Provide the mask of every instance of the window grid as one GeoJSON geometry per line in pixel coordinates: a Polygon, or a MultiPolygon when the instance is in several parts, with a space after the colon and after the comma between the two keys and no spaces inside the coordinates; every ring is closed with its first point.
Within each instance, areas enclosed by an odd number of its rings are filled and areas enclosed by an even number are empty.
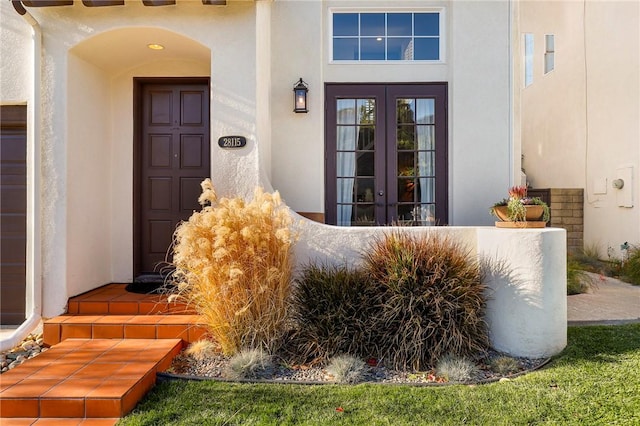
{"type": "Polygon", "coordinates": [[[393,61],[397,60],[414,61],[440,61],[442,54],[440,44],[441,33],[440,22],[440,12],[435,12],[375,12],[384,14],[384,33],[377,36],[363,35],[362,24],[362,16],[367,14],[367,12],[350,12],[334,13],[334,16],[344,14],[350,13],[358,15],[358,35],[335,35],[335,27],[332,37],[334,47],[332,56],[334,60],[350,60],[361,61],[376,60],[393,61]],[[390,15],[397,15],[400,14],[411,14],[411,34],[403,36],[389,35],[389,27],[388,23],[390,15]],[[437,35],[416,35],[416,15],[437,15],[437,35]],[[335,42],[340,39],[347,40],[357,40],[357,58],[344,59],[336,58],[335,42]],[[375,40],[384,42],[384,58],[376,59],[362,59],[363,45],[363,40],[375,40]],[[415,47],[416,41],[424,41],[426,40],[435,40],[437,43],[437,53],[436,57],[423,59],[415,59],[415,47]],[[401,40],[409,38],[409,46],[406,50],[411,52],[411,58],[404,57],[400,59],[389,59],[389,40],[401,40]]]}

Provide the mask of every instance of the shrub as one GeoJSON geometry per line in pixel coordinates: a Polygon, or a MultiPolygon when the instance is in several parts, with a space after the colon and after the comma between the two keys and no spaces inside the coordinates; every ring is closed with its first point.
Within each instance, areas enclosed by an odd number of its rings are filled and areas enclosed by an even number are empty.
{"type": "Polygon", "coordinates": [[[621,273],[624,280],[631,283],[635,285],[640,285],[640,246],[635,246],[628,249],[627,258],[623,264],[621,273]]]}
{"type": "Polygon", "coordinates": [[[231,355],[243,347],[263,347],[271,352],[279,343],[287,317],[287,303],[289,295],[292,270],[291,247],[293,238],[290,229],[292,221],[287,209],[282,204],[278,193],[270,194],[258,189],[249,203],[239,198],[217,198],[211,183],[207,178],[202,184],[203,192],[198,201],[204,206],[202,210],[193,214],[188,221],[180,224],[175,233],[174,261],[176,269],[174,276],[179,292],[196,310],[202,317],[211,334],[220,345],[224,354],[231,355]]]}
{"type": "Polygon", "coordinates": [[[502,375],[506,375],[514,373],[519,371],[519,364],[517,360],[511,357],[505,356],[499,356],[491,360],[490,366],[493,371],[502,375]]]}
{"type": "Polygon", "coordinates": [[[326,368],[327,372],[332,375],[337,382],[345,384],[352,384],[360,382],[362,380],[365,367],[365,363],[361,359],[348,355],[339,355],[331,360],[330,364],[326,368]]]}
{"type": "Polygon", "coordinates": [[[585,272],[581,264],[570,255],[567,260],[567,294],[570,295],[585,293],[589,291],[592,287],[596,285],[592,277],[585,272]]]}
{"type": "Polygon", "coordinates": [[[470,360],[466,358],[453,356],[448,354],[438,361],[435,371],[437,377],[441,377],[451,382],[464,382],[472,380],[479,370],[477,366],[470,360]]]}
{"type": "Polygon", "coordinates": [[[217,353],[219,350],[218,346],[213,342],[209,340],[200,340],[190,344],[185,350],[185,354],[190,356],[199,361],[203,361],[217,353]]]}
{"type": "Polygon", "coordinates": [[[373,343],[383,351],[378,357],[393,365],[394,368],[422,370],[446,353],[461,355],[472,354],[485,349],[488,345],[487,328],[484,318],[486,303],[484,295],[485,288],[479,262],[470,256],[468,251],[450,238],[429,234],[425,236],[413,236],[399,231],[395,231],[375,241],[364,256],[366,273],[380,288],[382,303],[375,319],[373,343]]]}
{"type": "Polygon", "coordinates": [[[234,380],[241,379],[255,379],[267,377],[273,374],[273,367],[272,357],[260,349],[251,349],[249,350],[243,350],[234,355],[229,361],[228,369],[224,372],[226,377],[234,380]]]}
{"type": "Polygon", "coordinates": [[[339,266],[310,264],[304,267],[292,293],[292,317],[294,324],[294,330],[291,339],[294,353],[305,362],[320,362],[342,353],[364,356],[371,354],[370,337],[375,317],[378,313],[381,293],[373,284],[362,270],[351,269],[344,265],[339,266]]]}

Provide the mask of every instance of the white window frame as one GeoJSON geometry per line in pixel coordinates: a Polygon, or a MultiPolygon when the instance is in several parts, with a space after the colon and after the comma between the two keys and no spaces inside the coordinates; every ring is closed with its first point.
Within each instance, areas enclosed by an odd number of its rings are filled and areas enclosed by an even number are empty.
{"type": "Polygon", "coordinates": [[[364,64],[385,64],[389,65],[408,64],[446,64],[446,35],[447,31],[446,20],[446,7],[412,8],[360,8],[330,7],[328,10],[328,55],[329,60],[329,64],[341,64],[345,65],[364,64]],[[333,15],[336,13],[439,13],[439,50],[440,56],[438,60],[338,60],[333,60],[333,15]]]}

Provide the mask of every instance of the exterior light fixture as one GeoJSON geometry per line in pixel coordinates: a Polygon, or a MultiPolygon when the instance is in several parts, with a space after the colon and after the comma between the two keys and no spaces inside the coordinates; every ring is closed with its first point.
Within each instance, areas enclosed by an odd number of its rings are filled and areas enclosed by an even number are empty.
{"type": "Polygon", "coordinates": [[[150,49],[155,50],[163,50],[164,48],[164,46],[159,44],[149,44],[146,46],[150,49]]]}
{"type": "Polygon", "coordinates": [[[307,102],[308,85],[300,78],[293,88],[294,96],[294,113],[308,113],[307,102]]]}

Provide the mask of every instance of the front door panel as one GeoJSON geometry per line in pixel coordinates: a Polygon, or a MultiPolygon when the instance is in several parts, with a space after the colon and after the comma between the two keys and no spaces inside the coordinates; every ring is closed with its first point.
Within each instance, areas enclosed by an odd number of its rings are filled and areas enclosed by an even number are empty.
{"type": "Polygon", "coordinates": [[[139,225],[139,267],[136,273],[158,272],[165,261],[172,262],[170,249],[173,233],[180,222],[188,219],[194,210],[199,210],[198,199],[201,181],[210,175],[209,114],[208,84],[144,84],[141,91],[142,101],[142,131],[138,162],[139,168],[140,193],[138,199],[140,220],[139,225]]]}

